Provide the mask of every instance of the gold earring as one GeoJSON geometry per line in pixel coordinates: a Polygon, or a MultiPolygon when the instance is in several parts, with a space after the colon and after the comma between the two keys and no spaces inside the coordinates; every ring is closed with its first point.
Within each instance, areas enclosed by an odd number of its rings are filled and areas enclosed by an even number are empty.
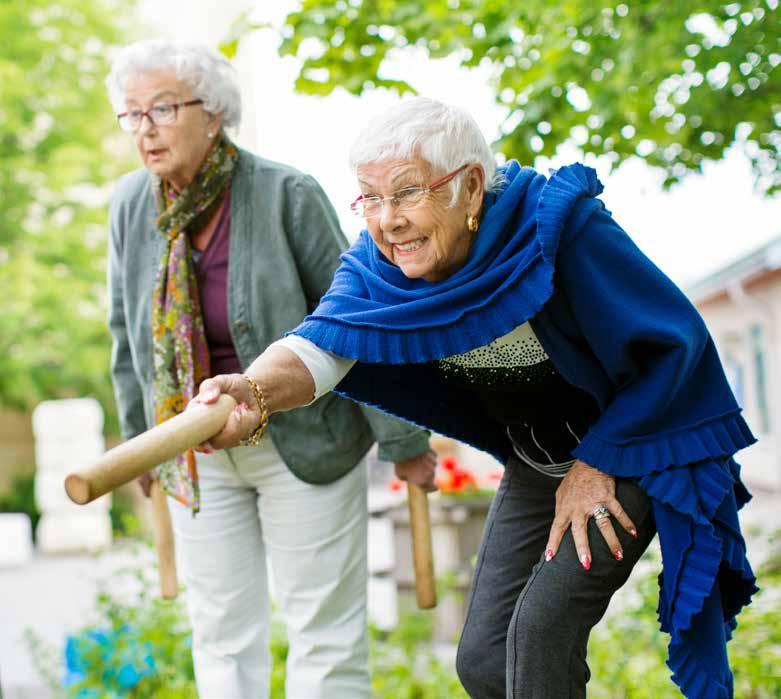
{"type": "Polygon", "coordinates": [[[479,226],[479,222],[476,216],[470,215],[467,219],[467,228],[470,233],[477,233],[479,226]]]}

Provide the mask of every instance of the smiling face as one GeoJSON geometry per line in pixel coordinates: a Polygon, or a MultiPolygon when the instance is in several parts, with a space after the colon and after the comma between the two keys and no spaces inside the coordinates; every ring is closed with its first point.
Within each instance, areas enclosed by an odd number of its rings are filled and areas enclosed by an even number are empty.
{"type": "MultiPolygon", "coordinates": [[[[475,235],[467,229],[468,216],[478,216],[483,200],[483,169],[478,165],[471,165],[456,177],[461,179],[460,195],[454,206],[450,208],[451,190],[446,185],[426,195],[422,201],[413,207],[400,210],[384,201],[380,215],[366,220],[368,230],[379,250],[409,278],[422,278],[430,282],[442,281],[454,273],[466,263],[475,235]]],[[[434,171],[426,161],[418,158],[408,159],[394,159],[362,165],[357,168],[358,182],[363,196],[387,197],[406,187],[417,186],[424,187],[448,173],[434,171]]]]}
{"type": "MultiPolygon", "coordinates": [[[[133,135],[136,146],[144,166],[154,174],[170,183],[176,190],[181,191],[191,182],[207,154],[221,125],[221,116],[208,114],[200,104],[179,108],[177,118],[173,124],[153,125],[148,117],[144,117],[139,128],[133,135]]],[[[164,103],[170,104],[193,100],[192,90],[177,78],[173,70],[161,70],[134,75],[127,80],[125,87],[125,101],[127,111],[134,109],[149,110],[152,106],[164,103]]]]}

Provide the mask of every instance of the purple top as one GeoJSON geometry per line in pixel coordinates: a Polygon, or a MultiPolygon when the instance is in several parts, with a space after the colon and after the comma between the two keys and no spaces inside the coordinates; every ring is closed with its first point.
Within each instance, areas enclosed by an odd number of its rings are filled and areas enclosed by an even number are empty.
{"type": "Polygon", "coordinates": [[[193,259],[207,342],[209,348],[211,361],[211,376],[229,373],[241,373],[242,369],[231,338],[228,316],[227,291],[228,267],[230,235],[230,199],[223,205],[214,231],[205,249],[201,252],[192,247],[193,259]]]}

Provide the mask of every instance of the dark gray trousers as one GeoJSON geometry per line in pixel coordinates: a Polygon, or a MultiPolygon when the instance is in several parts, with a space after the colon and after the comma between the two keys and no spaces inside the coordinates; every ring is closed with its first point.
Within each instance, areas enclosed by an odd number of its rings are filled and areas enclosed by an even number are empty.
{"type": "Polygon", "coordinates": [[[582,570],[569,529],[553,561],[544,562],[544,552],[555,511],[555,492],[561,481],[544,475],[511,458],[495,497],[487,519],[473,580],[468,610],[456,661],[459,678],[472,699],[579,699],[586,696],[586,684],[590,676],[586,655],[589,632],[604,614],[612,595],[626,582],[632,569],[656,533],[649,499],[631,480],[618,480],[616,496],[638,529],[636,541],[618,525],[614,525],[624,551],[624,561],[616,561],[592,519],[588,525],[592,562],[589,572],[582,570]]]}

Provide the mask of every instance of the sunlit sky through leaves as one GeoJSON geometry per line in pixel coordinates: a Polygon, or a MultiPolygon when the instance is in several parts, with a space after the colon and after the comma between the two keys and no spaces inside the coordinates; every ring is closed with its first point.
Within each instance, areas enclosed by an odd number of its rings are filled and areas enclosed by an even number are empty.
{"type": "MultiPolygon", "coordinates": [[[[753,189],[748,159],[734,149],[724,161],[706,164],[702,176],[692,176],[668,193],[661,190],[662,176],[638,160],[628,162],[610,176],[608,162],[590,158],[585,161],[596,168],[605,185],[603,201],[641,248],[679,284],[689,283],[781,233],[781,196],[771,200],[760,197],[753,189]]],[[[348,147],[367,119],[399,98],[394,95],[377,92],[358,98],[339,91],[325,98],[297,95],[292,88],[297,66],[293,58],[280,59],[276,52],[277,35],[265,29],[246,37],[237,57],[245,99],[245,120],[238,141],[264,157],[285,162],[315,176],[329,195],[350,238],[357,234],[361,223],[349,213],[348,204],[356,195],[356,183],[346,164],[348,147]]],[[[459,105],[471,112],[490,141],[497,137],[505,112],[495,103],[489,73],[480,69],[469,71],[457,67],[454,60],[429,61],[422,52],[410,51],[396,56],[387,77],[401,77],[411,83],[421,94],[459,105]]],[[[230,22],[253,3],[236,0],[172,0],[162,5],[152,0],[141,0],[141,17],[161,35],[189,41],[203,41],[215,46],[226,36],[230,22]]],[[[279,25],[287,12],[297,4],[287,0],[254,3],[253,19],[279,25]]],[[[575,143],[563,146],[553,161],[538,159],[534,165],[543,172],[579,158],[575,143]]]]}

